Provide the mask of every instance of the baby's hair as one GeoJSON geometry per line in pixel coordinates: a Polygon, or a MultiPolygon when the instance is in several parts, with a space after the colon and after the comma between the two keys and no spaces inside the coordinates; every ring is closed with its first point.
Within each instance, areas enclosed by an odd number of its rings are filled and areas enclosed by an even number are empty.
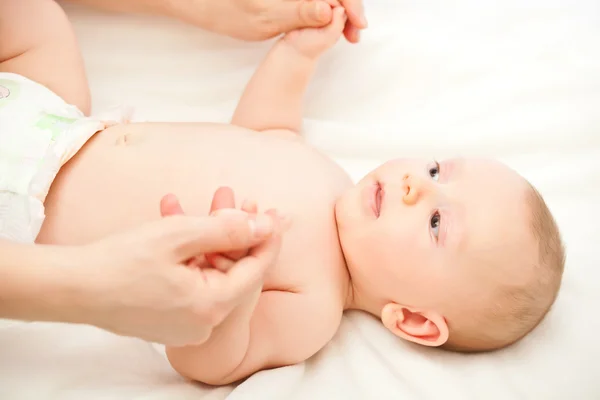
{"type": "Polygon", "coordinates": [[[525,197],[530,217],[530,231],[538,244],[537,262],[533,265],[524,267],[533,267],[533,278],[524,286],[513,286],[503,285],[494,295],[490,306],[484,310],[480,316],[473,319],[469,327],[457,322],[454,330],[449,320],[450,333],[449,340],[443,347],[448,350],[463,352],[479,352],[501,349],[518,341],[535,329],[544,318],[556,300],[561,284],[565,263],[565,250],[557,224],[542,196],[529,182],[525,197]]]}

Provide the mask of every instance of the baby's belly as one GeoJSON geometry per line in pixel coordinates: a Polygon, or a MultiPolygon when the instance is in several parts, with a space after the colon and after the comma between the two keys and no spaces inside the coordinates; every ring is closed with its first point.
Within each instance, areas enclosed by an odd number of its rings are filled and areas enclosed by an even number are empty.
{"type": "Polygon", "coordinates": [[[173,193],[179,197],[187,214],[207,216],[213,192],[220,186],[227,185],[234,189],[238,206],[245,197],[255,199],[261,209],[275,207],[285,212],[301,216],[307,226],[312,218],[317,226],[332,218],[336,184],[340,189],[348,184],[333,163],[303,144],[284,139],[274,138],[233,126],[212,124],[133,124],[110,128],[94,137],[60,172],[52,186],[46,202],[46,219],[38,239],[40,243],[63,244],[82,244],[160,217],[159,203],[164,194],[173,193]]]}
{"type": "Polygon", "coordinates": [[[294,290],[296,285],[316,281],[336,282],[344,264],[338,239],[334,213],[335,202],[340,193],[351,185],[349,178],[337,165],[301,142],[269,136],[226,125],[204,124],[133,124],[111,128],[96,135],[59,173],[46,200],[46,218],[38,239],[39,243],[72,245],[87,243],[161,217],[158,203],[165,194],[174,193],[179,197],[186,214],[207,216],[214,191],[220,186],[226,185],[234,188],[238,208],[244,197],[256,200],[261,210],[276,208],[292,218],[291,228],[286,232],[278,261],[266,278],[266,289],[294,290]]]}

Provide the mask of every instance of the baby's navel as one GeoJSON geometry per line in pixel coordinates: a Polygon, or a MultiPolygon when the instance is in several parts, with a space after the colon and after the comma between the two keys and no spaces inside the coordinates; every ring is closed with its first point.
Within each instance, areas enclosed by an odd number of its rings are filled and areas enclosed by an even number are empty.
{"type": "Polygon", "coordinates": [[[130,132],[124,131],[126,132],[120,132],[116,140],[115,144],[119,146],[125,146],[130,145],[134,143],[137,136],[134,132],[130,132]]]}

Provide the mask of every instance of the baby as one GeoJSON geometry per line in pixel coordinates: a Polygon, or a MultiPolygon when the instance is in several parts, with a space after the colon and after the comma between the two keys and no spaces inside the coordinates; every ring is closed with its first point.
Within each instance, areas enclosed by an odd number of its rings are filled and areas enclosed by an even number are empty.
{"type": "Polygon", "coordinates": [[[391,333],[412,343],[464,352],[486,351],[503,348],[526,336],[541,321],[553,303],[560,286],[565,256],[556,224],[539,193],[519,175],[498,162],[479,159],[420,160],[402,158],[385,163],[354,185],[346,173],[335,163],[304,142],[300,136],[303,96],[320,55],[336,43],[344,29],[345,9],[335,6],[333,23],[324,28],[293,31],[276,42],[246,87],[230,124],[192,123],[154,123],[108,124],[83,116],[89,109],[89,92],[77,47],[67,19],[55,2],[47,0],[25,0],[0,3],[0,86],[4,87],[0,104],[0,162],[2,169],[0,209],[9,204],[10,215],[1,213],[0,234],[15,239],[50,244],[82,244],[160,217],[157,205],[165,193],[176,193],[188,214],[205,215],[216,187],[229,186],[242,198],[251,199],[263,209],[275,208],[290,219],[278,261],[268,272],[262,288],[223,320],[203,345],[166,349],[170,363],[179,373],[194,380],[217,385],[238,381],[260,370],[303,362],[322,349],[335,334],[345,310],[362,310],[378,318],[391,333]],[[36,41],[30,26],[42,31],[36,41]]]}

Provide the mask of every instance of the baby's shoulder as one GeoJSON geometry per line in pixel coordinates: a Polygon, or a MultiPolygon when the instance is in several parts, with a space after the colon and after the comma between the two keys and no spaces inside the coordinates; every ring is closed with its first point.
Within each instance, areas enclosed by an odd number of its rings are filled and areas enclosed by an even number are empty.
{"type": "Polygon", "coordinates": [[[289,333],[293,336],[297,336],[297,340],[306,343],[313,351],[317,351],[335,335],[341,323],[344,305],[339,296],[332,295],[332,291],[328,291],[323,285],[314,285],[302,288],[299,292],[268,291],[262,293],[259,305],[259,313],[265,315],[270,313],[269,325],[275,324],[287,329],[294,327],[289,333]]]}
{"type": "Polygon", "coordinates": [[[306,270],[303,283],[300,292],[304,299],[303,301],[312,315],[313,323],[330,325],[335,330],[341,321],[345,303],[344,275],[341,269],[331,263],[322,264],[323,260],[319,263],[314,263],[306,270]]]}

